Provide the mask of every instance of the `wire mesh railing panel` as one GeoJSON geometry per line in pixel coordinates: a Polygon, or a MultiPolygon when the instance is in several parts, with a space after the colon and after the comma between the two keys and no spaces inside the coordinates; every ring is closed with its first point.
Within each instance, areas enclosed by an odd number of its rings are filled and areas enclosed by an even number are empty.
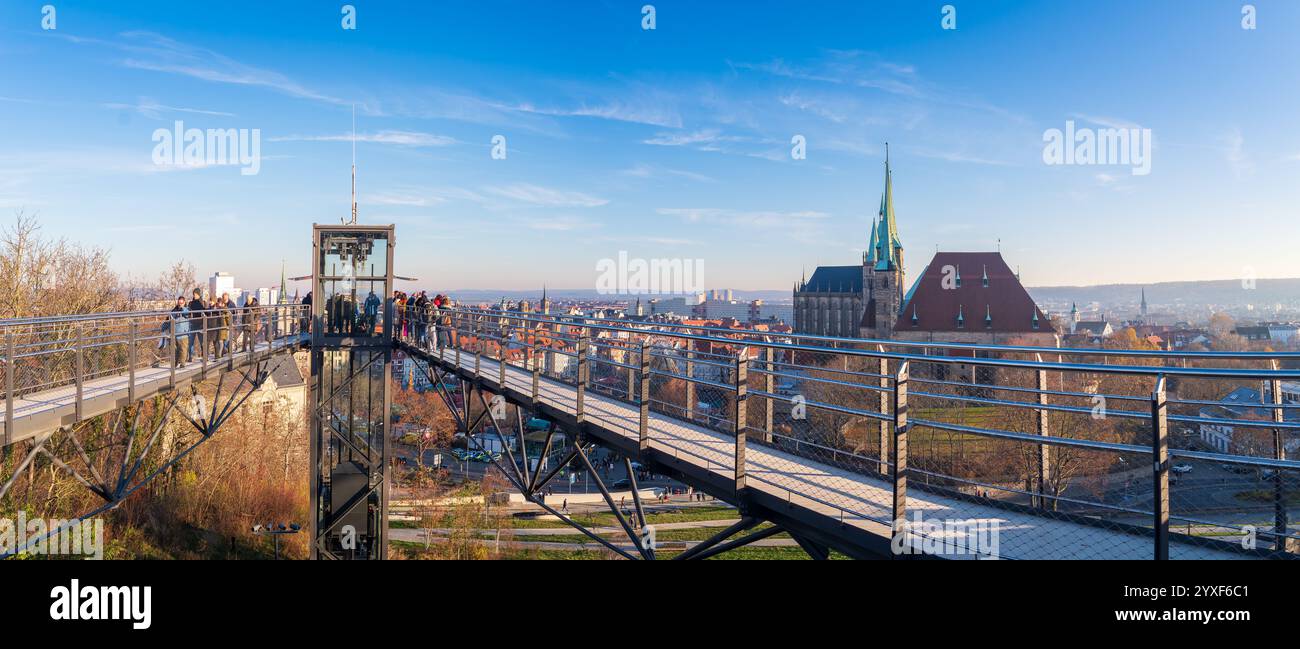
{"type": "Polygon", "coordinates": [[[266,345],[287,337],[298,337],[297,314],[306,310],[303,306],[282,306],[218,309],[202,312],[145,312],[96,316],[71,316],[66,319],[43,319],[38,322],[0,321],[0,356],[4,359],[6,396],[21,397],[107,378],[124,376],[131,371],[172,364],[178,346],[186,349],[177,361],[221,358],[255,349],[258,344],[266,345]],[[12,391],[8,388],[10,371],[12,375],[12,391]]]}

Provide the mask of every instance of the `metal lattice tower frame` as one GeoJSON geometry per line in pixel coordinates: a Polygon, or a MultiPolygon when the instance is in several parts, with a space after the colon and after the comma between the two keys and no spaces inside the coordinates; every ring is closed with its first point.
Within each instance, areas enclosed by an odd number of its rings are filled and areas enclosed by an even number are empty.
{"type": "Polygon", "coordinates": [[[392,353],[393,330],[388,297],[393,285],[394,226],[313,225],[310,404],[309,421],[312,476],[311,494],[312,526],[311,558],[316,559],[381,559],[387,556],[387,524],[389,481],[388,433],[391,398],[388,387],[392,353]]]}

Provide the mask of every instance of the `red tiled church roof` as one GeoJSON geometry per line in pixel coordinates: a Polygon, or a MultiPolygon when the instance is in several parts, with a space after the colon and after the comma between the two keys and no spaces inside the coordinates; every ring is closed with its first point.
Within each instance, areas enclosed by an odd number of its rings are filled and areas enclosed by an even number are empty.
{"type": "Polygon", "coordinates": [[[998,252],[938,252],[934,257],[914,286],[898,316],[895,330],[899,332],[918,331],[1022,333],[1053,332],[1051,322],[1036,304],[998,252]],[[949,274],[960,277],[960,287],[944,288],[945,268],[951,266],[949,274]],[[958,324],[959,312],[964,319],[964,327],[958,324]],[[1034,316],[1038,317],[1038,329],[1034,328],[1034,316]]]}

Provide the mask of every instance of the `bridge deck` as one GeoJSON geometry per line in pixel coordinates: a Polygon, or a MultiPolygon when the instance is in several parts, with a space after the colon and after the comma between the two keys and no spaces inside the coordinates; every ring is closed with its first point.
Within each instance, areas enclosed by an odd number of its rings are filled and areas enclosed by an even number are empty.
{"type": "MultiPolygon", "coordinates": [[[[822,516],[827,530],[847,526],[889,539],[893,490],[890,481],[817,462],[750,441],[746,454],[747,487],[822,516]]],[[[937,495],[914,488],[908,492],[907,507],[909,519],[919,511],[926,520],[997,521],[999,532],[999,553],[1003,558],[1028,559],[1151,559],[1153,552],[1152,535],[1049,517],[937,495]]],[[[652,411],[648,423],[651,450],[661,451],[726,481],[733,478],[734,439],[729,435],[652,411]]],[[[620,436],[633,443],[639,439],[639,411],[634,405],[589,391],[584,396],[584,421],[610,436],[620,436]]],[[[539,402],[571,415],[576,413],[576,388],[548,377],[539,380],[539,402]]],[[[1174,539],[1170,548],[1170,558],[1185,559],[1249,558],[1246,554],[1174,539]]],[[[507,363],[506,390],[531,395],[532,375],[528,370],[507,363]]],[[[500,373],[497,362],[486,357],[480,359],[480,377],[488,389],[495,387],[500,373]]],[[[454,350],[419,351],[421,355],[449,369],[456,369],[454,350]]],[[[462,351],[459,370],[473,372],[475,357],[462,351]]]]}
{"type": "MultiPolygon", "coordinates": [[[[41,436],[58,428],[76,423],[76,408],[77,392],[75,383],[27,395],[14,399],[14,429],[8,442],[13,443],[41,436]]],[[[130,376],[125,370],[122,374],[107,376],[85,381],[82,388],[82,420],[108,413],[129,403],[130,389],[130,376]]],[[[137,368],[134,381],[137,400],[147,398],[168,390],[171,385],[171,369],[169,365],[137,368]]],[[[238,352],[218,359],[209,359],[206,368],[208,373],[223,371],[229,366],[239,368],[248,364],[249,352],[238,352]]],[[[297,337],[284,337],[269,343],[256,343],[254,358],[259,361],[267,356],[268,347],[276,354],[294,347],[302,341],[297,337]]],[[[175,370],[175,385],[185,385],[204,375],[203,364],[195,360],[175,370]]],[[[5,434],[0,434],[0,446],[6,439],[5,434]]],[[[4,424],[0,415],[0,430],[4,424]]]]}

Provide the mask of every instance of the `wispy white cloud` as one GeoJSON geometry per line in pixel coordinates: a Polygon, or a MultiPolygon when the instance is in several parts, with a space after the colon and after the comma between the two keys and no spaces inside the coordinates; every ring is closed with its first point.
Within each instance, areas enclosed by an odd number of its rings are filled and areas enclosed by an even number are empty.
{"type": "Polygon", "coordinates": [[[699,182],[716,182],[715,178],[702,174],[689,171],[660,167],[643,163],[639,163],[630,168],[620,171],[622,175],[640,178],[646,178],[666,176],[672,176],[690,179],[699,182]]]}
{"type": "Polygon", "coordinates": [[[1014,163],[955,151],[937,151],[925,149],[914,149],[909,152],[917,156],[954,162],[996,166],[1014,166],[1014,163]]]}
{"type": "Polygon", "coordinates": [[[544,206],[559,207],[597,207],[607,204],[609,200],[578,192],[558,190],[528,183],[517,183],[512,185],[486,187],[485,191],[514,201],[544,206]]]}
{"type": "Polygon", "coordinates": [[[378,106],[372,101],[350,101],[323,91],[317,90],[276,71],[243,63],[211,49],[192,45],[149,31],[129,31],[119,34],[119,40],[112,40],[66,35],[60,35],[74,43],[106,47],[121,52],[124,57],[117,62],[122,66],[134,69],[180,75],[216,83],[261,87],[290,96],[341,106],[356,104],[364,113],[378,114],[378,106]]]}
{"type": "Polygon", "coordinates": [[[756,71],[788,78],[879,90],[887,93],[909,97],[919,97],[922,93],[917,87],[914,77],[915,69],[910,65],[893,63],[883,60],[876,54],[859,50],[831,50],[823,58],[804,64],[792,64],[782,59],[776,59],[761,63],[733,63],[734,68],[756,71]]]}
{"type": "MultiPolygon", "coordinates": [[[[372,133],[357,133],[354,139],[358,142],[384,144],[414,147],[434,147],[447,146],[457,143],[455,139],[448,136],[438,135],[428,133],[392,130],[385,130],[372,133]]],[[[354,136],[350,133],[329,135],[293,135],[268,138],[271,142],[349,142],[353,140],[354,136]]]]}
{"type": "Polygon", "coordinates": [[[1106,128],[1123,129],[1140,129],[1143,127],[1135,122],[1125,119],[1106,116],[1100,116],[1077,113],[1072,113],[1070,117],[1106,128]]]}
{"type": "Polygon", "coordinates": [[[713,223],[738,226],[761,227],[775,227],[803,225],[830,217],[826,213],[808,210],[798,211],[769,211],[765,210],[751,211],[716,208],[657,208],[656,213],[666,216],[675,216],[692,223],[713,223]]]}
{"type": "Polygon", "coordinates": [[[360,201],[371,204],[410,207],[426,207],[446,202],[445,198],[435,195],[412,193],[393,192],[367,195],[360,201]]]}
{"type": "Polygon", "coordinates": [[[235,113],[182,107],[178,107],[161,104],[149,98],[141,97],[135,104],[119,103],[105,103],[101,105],[105,108],[116,110],[128,110],[152,119],[162,119],[163,113],[181,113],[228,117],[234,117],[235,113]]]}
{"type": "Polygon", "coordinates": [[[548,108],[539,107],[529,103],[514,105],[513,109],[521,112],[559,117],[587,117],[649,125],[661,127],[679,128],[682,124],[681,116],[669,107],[615,101],[610,103],[594,105],[581,104],[575,107],[565,108],[552,107],[548,108]]]}
{"type": "Polygon", "coordinates": [[[527,227],[534,230],[567,232],[572,231],[586,231],[600,227],[599,223],[579,217],[566,215],[523,219],[522,223],[527,227]]]}
{"type": "Polygon", "coordinates": [[[676,133],[670,132],[660,133],[643,141],[642,143],[661,146],[685,146],[716,143],[721,137],[719,130],[711,128],[685,133],[676,133]]]}

